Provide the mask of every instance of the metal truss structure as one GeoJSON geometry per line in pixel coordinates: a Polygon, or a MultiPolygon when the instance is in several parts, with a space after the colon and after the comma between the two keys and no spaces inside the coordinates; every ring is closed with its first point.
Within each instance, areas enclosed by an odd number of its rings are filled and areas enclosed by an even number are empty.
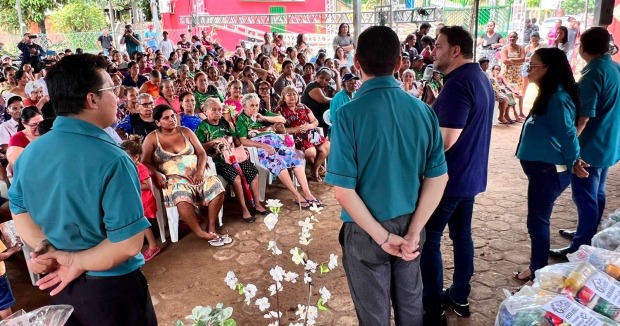
{"type": "MultiPolygon", "coordinates": [[[[328,12],[326,13],[297,13],[275,14],[247,15],[211,15],[204,13],[188,16],[180,16],[180,23],[195,27],[197,26],[224,25],[323,25],[337,25],[343,23],[353,24],[353,12],[328,12]]],[[[413,9],[398,9],[390,11],[378,11],[362,12],[361,19],[361,25],[375,25],[380,23],[384,23],[388,24],[433,22],[441,20],[442,8],[430,7],[421,7],[413,9]]]]}

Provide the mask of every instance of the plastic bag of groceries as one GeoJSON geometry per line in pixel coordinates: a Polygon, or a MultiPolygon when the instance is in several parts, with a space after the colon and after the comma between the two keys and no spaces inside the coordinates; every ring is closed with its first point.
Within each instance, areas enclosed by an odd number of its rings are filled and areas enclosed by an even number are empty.
{"type": "Polygon", "coordinates": [[[583,245],[576,251],[577,252],[567,255],[570,262],[578,262],[587,261],[591,264],[598,270],[603,271],[615,279],[620,281],[620,251],[612,251],[600,248],[596,248],[591,246],[583,245]]]}
{"type": "Polygon", "coordinates": [[[535,287],[555,292],[569,296],[582,305],[596,312],[617,322],[620,322],[620,283],[610,276],[596,268],[585,260],[584,262],[578,262],[554,265],[543,268],[536,274],[535,287]]]}
{"type": "Polygon", "coordinates": [[[616,209],[615,211],[609,214],[606,218],[601,221],[601,225],[602,229],[605,229],[611,227],[615,224],[620,222],[620,209],[616,209]]]}
{"type": "Polygon", "coordinates": [[[605,229],[599,232],[593,237],[591,242],[593,247],[606,249],[609,250],[616,250],[620,245],[620,225],[616,225],[605,229]]]}
{"type": "Polygon", "coordinates": [[[507,299],[501,303],[495,323],[495,326],[519,326],[542,325],[581,325],[614,326],[619,324],[579,304],[572,298],[565,295],[552,293],[535,289],[525,285],[519,292],[512,296],[507,295],[507,299]]]}
{"type": "Polygon", "coordinates": [[[39,308],[30,312],[26,312],[22,310],[16,312],[0,322],[0,326],[61,326],[66,323],[74,309],[69,305],[51,305],[39,308]]]}

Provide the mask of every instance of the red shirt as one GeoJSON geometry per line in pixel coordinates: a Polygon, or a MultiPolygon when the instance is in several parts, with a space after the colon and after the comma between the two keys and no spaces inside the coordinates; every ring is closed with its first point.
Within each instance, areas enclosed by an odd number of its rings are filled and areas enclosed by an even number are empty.
{"type": "Polygon", "coordinates": [[[21,132],[18,132],[10,138],[8,145],[9,147],[14,146],[25,148],[30,142],[30,141],[23,132],[24,131],[19,131],[21,132]]]}
{"type": "MultiPolygon", "coordinates": [[[[143,205],[144,213],[147,218],[156,218],[157,209],[156,202],[155,198],[151,189],[141,189],[141,197],[143,205]]],[[[149,170],[146,166],[139,162],[137,167],[138,171],[139,179],[141,183],[146,180],[150,178],[149,170]]]]}

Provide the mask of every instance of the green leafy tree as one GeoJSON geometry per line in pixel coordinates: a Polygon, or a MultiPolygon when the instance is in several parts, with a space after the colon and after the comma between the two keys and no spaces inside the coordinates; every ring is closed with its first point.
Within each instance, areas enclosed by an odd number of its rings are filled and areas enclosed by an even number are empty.
{"type": "MultiPolygon", "coordinates": [[[[67,1],[65,0],[21,0],[21,9],[24,21],[27,24],[33,22],[37,23],[40,32],[44,33],[46,32],[45,21],[45,13],[51,10],[53,10],[59,7],[67,1]]],[[[0,0],[0,13],[2,14],[2,18],[0,21],[0,25],[10,30],[19,30],[19,26],[15,7],[16,1],[14,0],[0,0]]]]}
{"type": "Polygon", "coordinates": [[[96,31],[106,26],[106,18],[102,9],[83,0],[79,0],[65,5],[59,10],[52,15],[52,21],[59,30],[63,32],[73,32],[96,31]]]}

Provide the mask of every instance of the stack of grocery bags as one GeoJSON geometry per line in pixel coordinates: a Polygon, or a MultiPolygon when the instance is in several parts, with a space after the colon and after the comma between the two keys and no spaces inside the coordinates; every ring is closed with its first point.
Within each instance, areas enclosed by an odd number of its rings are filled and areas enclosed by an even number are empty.
{"type": "Polygon", "coordinates": [[[617,210],[601,223],[603,228],[592,240],[592,246],[581,246],[578,251],[568,256],[570,262],[551,265],[537,271],[533,286],[525,286],[518,292],[512,295],[505,290],[507,297],[500,305],[495,326],[510,326],[542,325],[565,326],[571,325],[580,326],[620,326],[620,210],[617,210]]]}

